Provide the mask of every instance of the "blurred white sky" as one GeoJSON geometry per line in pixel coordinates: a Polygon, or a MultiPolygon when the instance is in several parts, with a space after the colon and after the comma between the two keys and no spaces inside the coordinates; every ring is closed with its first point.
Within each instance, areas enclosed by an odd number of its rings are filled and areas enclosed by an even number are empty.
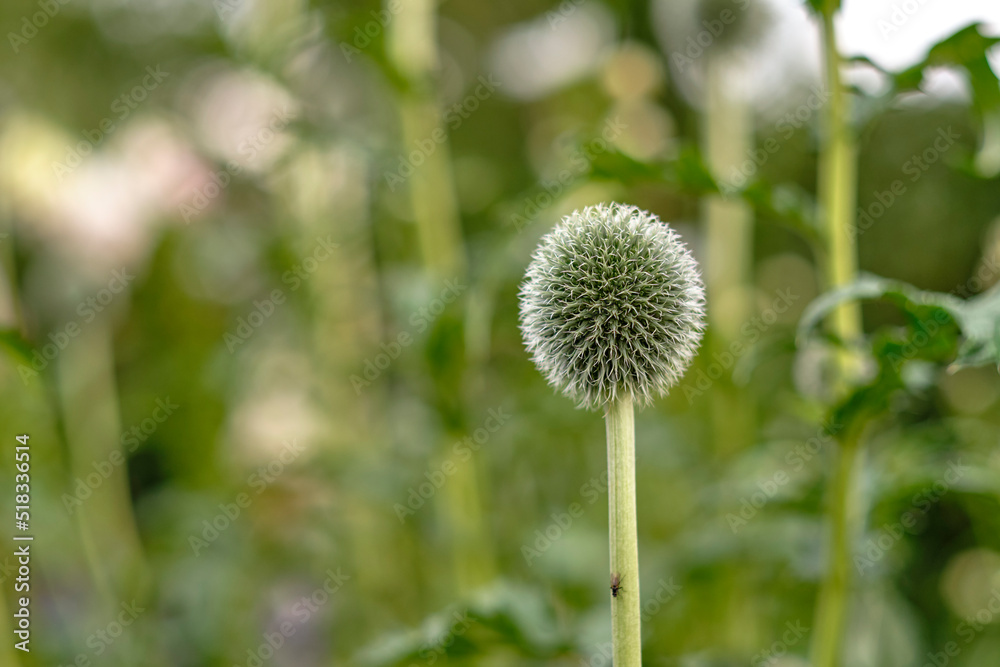
{"type": "MultiPolygon", "coordinates": [[[[969,23],[979,20],[987,25],[987,34],[1000,36],[1000,0],[844,0],[843,9],[838,21],[838,27],[840,46],[845,55],[866,55],[882,67],[895,71],[909,66],[921,60],[930,46],[969,23]]],[[[995,48],[991,60],[995,71],[1000,71],[1000,54],[995,48]]]]}
{"type": "MultiPolygon", "coordinates": [[[[614,42],[613,19],[602,4],[577,0],[504,30],[492,46],[491,65],[506,83],[504,94],[526,99],[541,98],[554,89],[590,75],[601,64],[604,51],[614,42]]],[[[866,55],[886,70],[899,71],[921,60],[932,45],[962,27],[977,21],[984,23],[986,34],[1000,35],[1000,0],[845,0],[837,23],[841,51],[847,56],[866,55]]],[[[804,0],[731,0],[733,12],[750,12],[766,18],[770,26],[746,55],[744,70],[730,83],[744,90],[760,106],[779,105],[783,90],[795,90],[803,81],[818,80],[821,70],[818,23],[805,7],[804,0]]],[[[681,55],[697,61],[700,53],[692,41],[704,39],[705,28],[697,9],[699,0],[654,0],[652,18],[660,43],[682,90],[694,101],[700,86],[698,67],[679,67],[681,55]]],[[[995,70],[1000,72],[1000,49],[993,49],[991,60],[995,70]]],[[[962,88],[961,80],[952,82],[953,94],[962,88]]]]}

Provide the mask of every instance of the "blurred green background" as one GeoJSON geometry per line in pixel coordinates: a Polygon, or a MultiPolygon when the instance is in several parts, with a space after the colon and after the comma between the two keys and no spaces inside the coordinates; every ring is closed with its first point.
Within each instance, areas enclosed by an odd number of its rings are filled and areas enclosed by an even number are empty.
{"type": "MultiPolygon", "coordinates": [[[[636,418],[645,665],[805,665],[824,556],[824,495],[833,453],[827,338],[795,336],[802,310],[826,289],[826,254],[816,212],[817,155],[826,105],[816,21],[800,2],[752,0],[370,1],[284,0],[13,0],[0,5],[0,275],[2,475],[0,665],[46,665],[609,665],[610,646],[604,424],[547,387],[523,350],[517,326],[517,288],[538,238],[574,208],[612,199],[639,205],[675,225],[702,264],[708,288],[709,328],[700,355],[679,388],[636,418]],[[31,653],[14,650],[14,437],[26,432],[31,445],[31,653]]],[[[999,381],[993,365],[949,370],[953,347],[906,355],[912,323],[895,303],[872,302],[862,312],[870,346],[861,375],[870,378],[879,353],[903,376],[865,431],[866,455],[855,502],[866,521],[857,537],[845,664],[853,666],[996,665],[1000,659],[1000,459],[997,440],[999,381]],[[902,340],[895,362],[876,342],[902,340]]],[[[1000,276],[1000,100],[993,23],[948,36],[985,15],[962,1],[949,8],[846,0],[841,38],[852,63],[844,69],[858,141],[857,253],[860,270],[965,299],[987,290],[1000,276]]]]}

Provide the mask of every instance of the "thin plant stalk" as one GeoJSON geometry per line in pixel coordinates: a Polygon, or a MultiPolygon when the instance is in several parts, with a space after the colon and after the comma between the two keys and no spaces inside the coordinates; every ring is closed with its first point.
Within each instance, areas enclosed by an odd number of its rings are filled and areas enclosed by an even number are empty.
{"type": "MultiPolygon", "coordinates": [[[[409,0],[401,5],[400,15],[390,24],[387,33],[387,52],[392,65],[407,83],[397,96],[403,145],[408,147],[444,132],[439,101],[435,88],[435,75],[438,65],[436,0],[409,0]]],[[[454,173],[448,148],[445,144],[426,157],[425,162],[414,169],[406,184],[426,274],[433,280],[466,280],[467,268],[458,206],[454,188],[454,173]]],[[[461,466],[446,486],[438,510],[449,532],[453,547],[453,573],[457,590],[467,593],[495,578],[495,559],[491,537],[486,529],[484,502],[484,476],[480,474],[480,465],[474,460],[471,465],[461,466]]],[[[442,451],[461,437],[462,433],[449,432],[441,444],[442,451]]],[[[460,389],[456,393],[463,396],[466,392],[460,389]]]]}
{"type": "MultiPolygon", "coordinates": [[[[393,65],[406,81],[406,88],[399,93],[398,102],[403,145],[407,152],[417,143],[444,131],[441,119],[441,111],[434,83],[439,58],[436,34],[436,0],[413,0],[401,4],[400,14],[389,26],[387,33],[387,52],[393,65]]],[[[415,168],[407,183],[410,202],[424,264],[433,278],[440,280],[462,278],[466,268],[450,153],[447,146],[441,146],[426,157],[425,162],[415,168]]]]}
{"type": "MultiPolygon", "coordinates": [[[[719,193],[707,196],[703,203],[706,260],[705,279],[708,301],[717,305],[708,311],[709,327],[706,343],[711,357],[728,355],[734,343],[744,345],[746,341],[741,329],[752,317],[753,211],[740,195],[719,193]]],[[[703,149],[707,164],[719,182],[729,182],[753,149],[754,131],[752,108],[732,81],[736,75],[732,52],[726,49],[713,49],[706,54],[706,75],[703,149]]],[[[728,375],[716,381],[710,396],[712,443],[716,457],[725,460],[743,451],[753,443],[755,432],[755,394],[740,390],[728,375]]],[[[744,608],[753,604],[740,563],[728,564],[726,575],[715,579],[710,590],[719,607],[726,610],[718,625],[726,634],[712,638],[720,647],[736,652],[748,651],[759,643],[759,618],[747,617],[744,608]]]]}
{"type": "MultiPolygon", "coordinates": [[[[710,334],[707,341],[715,353],[726,354],[741,337],[741,328],[751,317],[750,279],[753,247],[753,216],[749,205],[738,196],[713,195],[706,198],[703,208],[707,234],[705,279],[708,300],[718,306],[708,311],[710,334]]],[[[752,147],[752,118],[749,105],[733,89],[731,78],[731,61],[726,53],[708,53],[704,144],[707,163],[718,179],[725,180],[746,158],[752,147]]],[[[750,444],[755,429],[753,403],[728,380],[717,384],[712,393],[713,445],[720,456],[727,457],[739,452],[750,444]]]]}
{"type": "MultiPolygon", "coordinates": [[[[824,142],[821,149],[819,193],[828,251],[825,268],[827,288],[833,288],[853,282],[857,274],[856,248],[853,235],[849,233],[856,202],[856,145],[849,125],[848,98],[840,77],[841,58],[837,50],[834,17],[839,7],[839,0],[827,0],[822,9],[825,69],[830,100],[825,116],[824,142]]],[[[830,524],[825,574],[817,600],[815,627],[811,649],[813,667],[836,667],[841,664],[843,638],[852,587],[851,574],[851,553],[859,512],[852,505],[856,487],[855,477],[864,453],[858,432],[854,430],[838,436],[837,461],[831,483],[828,508],[830,524]]],[[[831,316],[832,333],[846,346],[837,355],[837,393],[842,394],[857,363],[849,347],[861,337],[862,328],[860,307],[855,303],[841,305],[831,316]]]]}
{"type": "MultiPolygon", "coordinates": [[[[318,264],[312,280],[304,286],[313,309],[312,343],[308,351],[315,365],[312,384],[320,394],[331,451],[347,454],[345,469],[384,469],[392,458],[386,424],[375,416],[384,412],[386,383],[374,383],[360,392],[340,380],[354,373],[356,360],[365,357],[383,319],[370,229],[369,206],[366,197],[344,197],[342,193],[365,191],[359,181],[344,181],[336,175],[346,160],[359,169],[349,178],[360,179],[368,166],[366,155],[358,151],[320,144],[300,151],[287,167],[287,178],[281,180],[282,217],[296,223],[296,241],[304,248],[331,233],[330,220],[337,220],[337,245],[330,251],[331,258],[318,264]],[[342,181],[339,189],[330,189],[330,180],[342,181]],[[357,441],[371,444],[366,447],[353,447],[357,441]]],[[[412,600],[404,594],[413,576],[399,561],[384,558],[385,553],[411,553],[405,530],[395,532],[366,530],[377,514],[364,490],[343,495],[344,516],[351,522],[345,532],[350,536],[352,583],[361,599],[377,601],[390,597],[396,610],[412,606],[412,600]]],[[[375,603],[355,606],[354,613],[341,619],[344,636],[355,636],[381,613],[375,603]]]]}
{"type": "MultiPolygon", "coordinates": [[[[704,214],[707,230],[707,263],[705,269],[705,281],[709,301],[725,304],[725,308],[713,308],[708,314],[711,331],[726,345],[740,338],[740,329],[751,316],[750,284],[753,244],[753,213],[749,205],[737,195],[729,196],[717,194],[704,199],[704,214]]],[[[733,92],[730,60],[723,54],[711,53],[708,57],[705,123],[703,142],[707,164],[718,180],[728,181],[731,173],[738,169],[752,148],[753,131],[751,108],[738,92],[733,92]]]]}
{"type": "MultiPolygon", "coordinates": [[[[827,252],[825,267],[827,288],[833,288],[852,283],[857,275],[857,266],[855,236],[851,231],[857,196],[856,171],[857,153],[855,140],[849,124],[849,99],[841,80],[840,70],[841,58],[837,50],[835,30],[833,22],[835,10],[829,7],[823,13],[826,77],[830,98],[825,117],[825,139],[821,150],[819,194],[825,228],[827,252]]],[[[862,332],[860,307],[856,301],[839,305],[832,313],[833,331],[846,346],[856,342],[862,332]]],[[[841,384],[852,374],[851,354],[846,349],[840,356],[839,380],[841,384]]]]}
{"type": "MultiPolygon", "coordinates": [[[[56,381],[65,421],[71,472],[75,478],[83,479],[93,471],[93,462],[112,460],[115,452],[120,452],[120,420],[117,408],[113,368],[111,328],[107,320],[98,319],[88,325],[72,345],[62,352],[57,365],[56,381]]],[[[117,599],[142,598],[146,593],[148,574],[128,487],[127,474],[123,466],[112,473],[99,488],[94,489],[86,504],[77,507],[84,553],[94,566],[96,581],[106,604],[114,605],[117,599]],[[97,544],[104,545],[98,553],[97,544]]]]}
{"type": "Polygon", "coordinates": [[[617,667],[641,667],[641,633],[635,479],[634,410],[632,398],[628,396],[611,401],[606,417],[609,485],[609,534],[612,583],[620,586],[612,593],[611,606],[613,651],[613,664],[617,667]]]}
{"type": "Polygon", "coordinates": [[[852,561],[851,554],[855,526],[857,522],[857,509],[852,501],[855,494],[854,479],[864,457],[856,437],[851,436],[840,439],[837,465],[830,490],[829,518],[831,526],[827,569],[817,605],[812,663],[814,667],[835,667],[841,663],[841,654],[850,594],[852,561]]]}

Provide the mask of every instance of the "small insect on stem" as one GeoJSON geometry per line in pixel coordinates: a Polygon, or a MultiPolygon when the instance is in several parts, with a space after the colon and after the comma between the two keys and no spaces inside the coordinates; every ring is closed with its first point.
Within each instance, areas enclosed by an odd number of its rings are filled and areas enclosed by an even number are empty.
{"type": "Polygon", "coordinates": [[[618,573],[613,573],[611,579],[611,584],[610,588],[613,597],[617,598],[619,592],[624,590],[621,585],[622,578],[618,573]]]}

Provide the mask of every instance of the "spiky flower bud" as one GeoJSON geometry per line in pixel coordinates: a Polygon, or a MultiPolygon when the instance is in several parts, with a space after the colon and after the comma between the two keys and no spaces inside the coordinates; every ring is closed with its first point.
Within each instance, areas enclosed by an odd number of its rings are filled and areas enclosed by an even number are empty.
{"type": "Polygon", "coordinates": [[[704,332],[704,289],[695,260],[674,231],[655,216],[632,206],[613,204],[588,207],[569,216],[543,238],[528,269],[520,293],[520,324],[528,351],[547,381],[584,407],[597,410],[616,398],[628,396],[641,405],[664,394],[680,380],[693,358],[704,332]]]}

